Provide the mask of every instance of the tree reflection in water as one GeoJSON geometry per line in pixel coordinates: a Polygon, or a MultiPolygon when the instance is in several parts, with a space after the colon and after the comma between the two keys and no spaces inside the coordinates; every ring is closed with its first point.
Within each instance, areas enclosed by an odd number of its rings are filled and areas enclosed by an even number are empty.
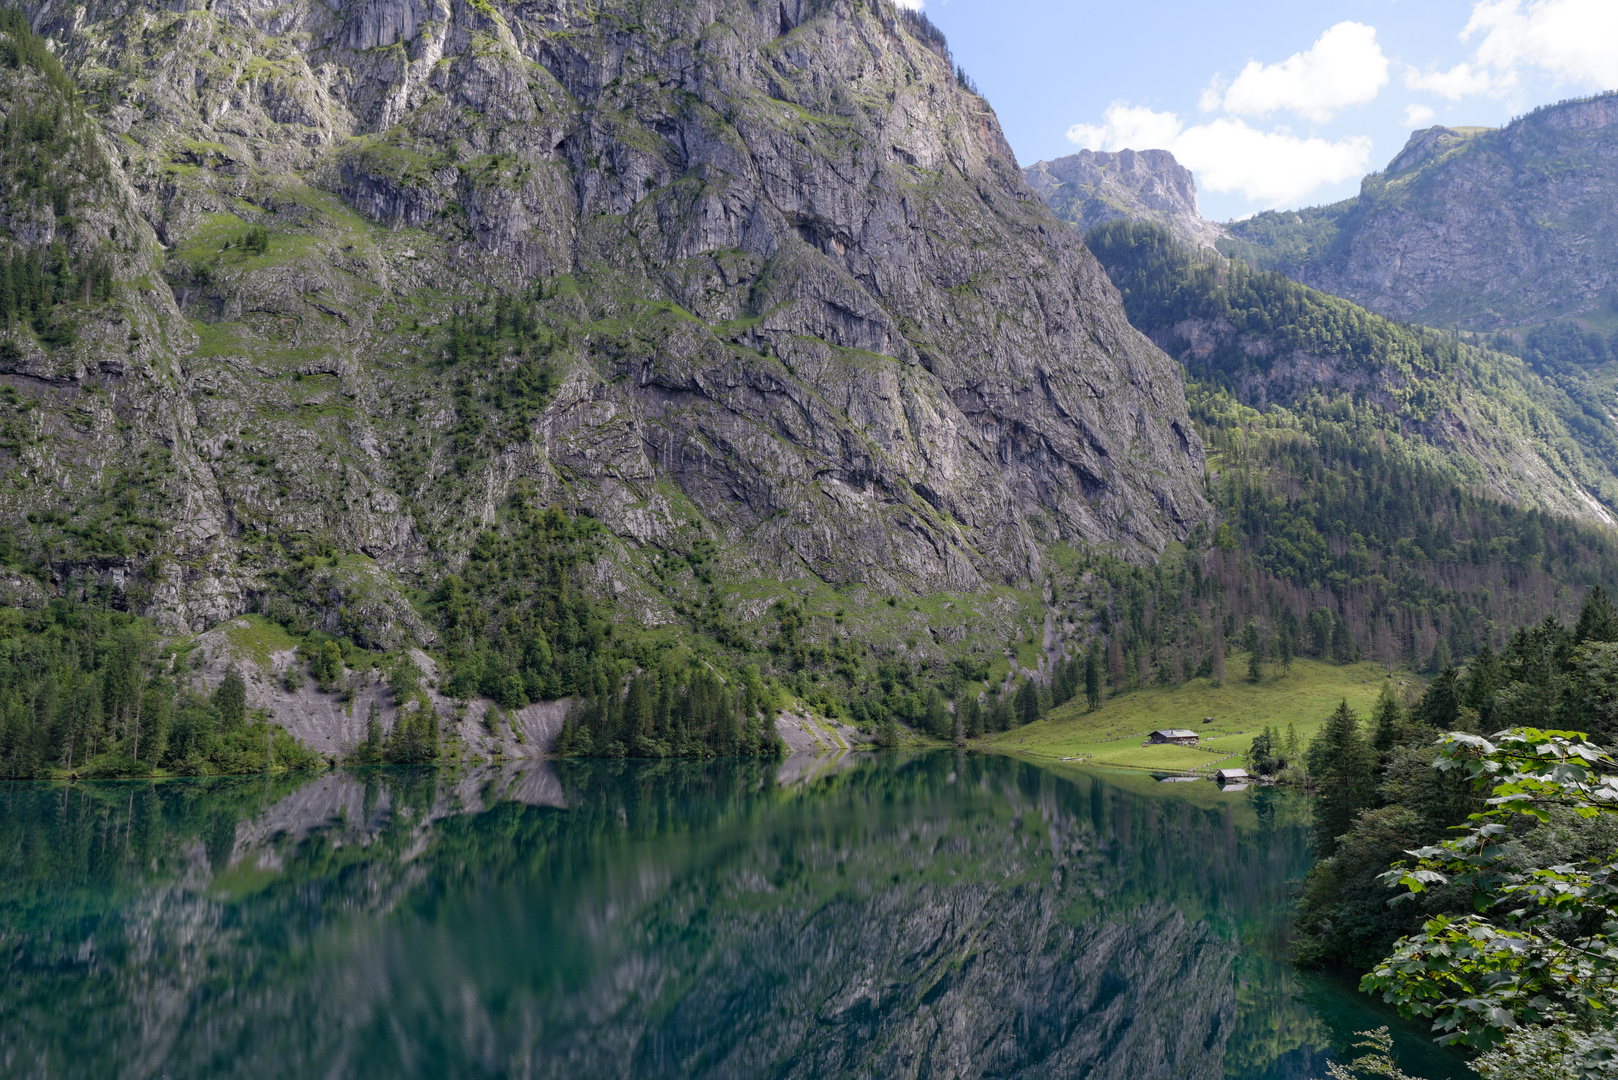
{"type": "MultiPolygon", "coordinates": [[[[1053,770],[1003,758],[942,753],[826,762],[565,762],[460,773],[400,770],[93,786],[8,785],[0,794],[3,1070],[12,1076],[495,1076],[560,1077],[1083,1076],[1107,1079],[1322,1076],[1329,1047],[1345,1048],[1353,1029],[1390,1021],[1345,983],[1302,976],[1285,962],[1289,886],[1309,865],[1307,803],[1273,788],[1221,793],[1209,783],[1160,785],[1144,775],[1053,770]]],[[[1400,1053],[1406,1069],[1433,1078],[1471,1074],[1406,1027],[1400,1053]]]]}

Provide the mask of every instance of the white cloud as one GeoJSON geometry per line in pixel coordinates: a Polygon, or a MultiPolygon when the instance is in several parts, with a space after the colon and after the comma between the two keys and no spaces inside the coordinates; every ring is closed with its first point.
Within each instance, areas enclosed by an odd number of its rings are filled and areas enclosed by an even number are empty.
{"type": "Polygon", "coordinates": [[[1237,115],[1260,116],[1285,108],[1316,122],[1327,122],[1338,108],[1372,101],[1388,81],[1389,62],[1377,44],[1375,27],[1355,22],[1341,22],[1326,30],[1309,50],[1295,54],[1278,64],[1264,65],[1255,60],[1249,62],[1221,95],[1217,80],[1204,91],[1199,105],[1207,112],[1219,107],[1237,115]]]}
{"type": "Polygon", "coordinates": [[[1404,113],[1404,122],[1407,127],[1414,128],[1422,128],[1428,126],[1435,116],[1434,110],[1426,105],[1416,104],[1407,104],[1404,113]]]}
{"type": "Polygon", "coordinates": [[[1249,199],[1274,206],[1296,201],[1323,185],[1362,175],[1368,168],[1372,141],[1367,136],[1352,136],[1332,142],[1319,138],[1300,138],[1284,132],[1265,132],[1252,128],[1242,119],[1222,118],[1187,128],[1176,114],[1116,102],[1109,107],[1101,125],[1075,124],[1066,134],[1071,141],[1091,149],[1168,149],[1185,166],[1196,172],[1200,186],[1216,192],[1239,192],[1249,199]]]}
{"type": "Polygon", "coordinates": [[[1477,62],[1509,75],[1525,63],[1549,71],[1556,79],[1593,88],[1618,88],[1618,5],[1609,0],[1529,0],[1478,0],[1460,37],[1464,42],[1477,33],[1483,35],[1474,56],[1477,62]]]}
{"type": "Polygon", "coordinates": [[[1412,67],[1406,70],[1405,85],[1411,89],[1424,90],[1452,101],[1459,101],[1462,97],[1507,89],[1516,84],[1515,73],[1509,72],[1496,76],[1483,67],[1475,67],[1467,62],[1462,62],[1447,71],[1430,70],[1422,72],[1412,67]]]}
{"type": "Polygon", "coordinates": [[[895,0],[896,6],[903,9],[914,11],[920,11],[923,9],[925,0],[895,0]]]}
{"type": "Polygon", "coordinates": [[[1175,114],[1155,111],[1145,106],[1136,107],[1115,101],[1106,111],[1103,125],[1075,125],[1068,130],[1067,137],[1070,141],[1093,150],[1169,148],[1185,127],[1175,114]]]}

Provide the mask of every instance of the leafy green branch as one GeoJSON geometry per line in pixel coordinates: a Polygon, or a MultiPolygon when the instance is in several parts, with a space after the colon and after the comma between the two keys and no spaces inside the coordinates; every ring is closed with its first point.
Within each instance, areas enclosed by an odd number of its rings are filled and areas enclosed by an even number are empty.
{"type": "Polygon", "coordinates": [[[1500,849],[1524,818],[1545,824],[1558,807],[1587,819],[1618,810],[1618,776],[1600,770],[1614,762],[1580,732],[1515,728],[1488,738],[1454,731],[1441,737],[1436,769],[1459,772],[1492,789],[1484,811],[1472,815],[1464,836],[1409,852],[1415,862],[1382,875],[1383,883],[1408,890],[1400,900],[1438,886],[1455,885],[1470,889],[1475,915],[1432,917],[1417,935],[1401,938],[1390,956],[1362,979],[1362,989],[1379,993],[1406,1014],[1431,1017],[1442,1042],[1482,1046],[1494,1044],[1526,1023],[1545,1024],[1572,1007],[1600,1011],[1608,988],[1618,985],[1618,895],[1610,863],[1568,864],[1514,871],[1506,866],[1500,849]]]}

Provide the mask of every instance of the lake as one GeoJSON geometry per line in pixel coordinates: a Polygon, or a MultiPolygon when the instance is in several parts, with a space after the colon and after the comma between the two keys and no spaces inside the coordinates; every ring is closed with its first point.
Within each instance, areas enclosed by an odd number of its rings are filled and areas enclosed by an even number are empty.
{"type": "Polygon", "coordinates": [[[395,769],[148,783],[0,785],[0,1073],[8,1077],[880,1077],[1313,1078],[1351,1047],[1355,1029],[1391,1023],[1404,1069],[1429,1080],[1470,1077],[1470,1070],[1344,981],[1297,971],[1286,962],[1290,887],[1309,867],[1308,803],[1300,794],[1268,787],[1222,792],[1209,782],[1159,783],[1150,775],[1037,765],[1001,756],[938,753],[777,762],[558,762],[464,772],[395,769]]]}

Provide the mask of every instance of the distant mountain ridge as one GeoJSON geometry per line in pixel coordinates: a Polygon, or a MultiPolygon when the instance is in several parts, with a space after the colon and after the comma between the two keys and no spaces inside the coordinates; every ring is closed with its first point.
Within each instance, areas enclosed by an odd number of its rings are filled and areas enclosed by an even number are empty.
{"type": "Polygon", "coordinates": [[[1022,170],[1029,184],[1051,207],[1057,216],[1084,231],[1111,220],[1151,221],[1164,226],[1181,242],[1196,248],[1211,247],[1225,234],[1221,225],[1203,219],[1198,208],[1195,180],[1190,170],[1179,164],[1170,151],[1158,149],[1099,152],[1086,149],[1076,154],[1037,163],[1022,170]]]}
{"type": "Polygon", "coordinates": [[[1226,225],[1202,219],[1192,175],[1166,150],[1087,151],[1026,167],[1023,175],[1059,217],[1085,231],[1111,220],[1151,221],[1166,227],[1183,245],[1212,248],[1362,305],[1377,314],[1437,326],[1495,333],[1560,322],[1604,336],[1618,330],[1618,91],[1543,106],[1501,128],[1439,125],[1414,131],[1385,169],[1364,177],[1359,195],[1329,205],[1265,212],[1226,225]]]}
{"type": "Polygon", "coordinates": [[[1618,92],[1611,92],[1543,107],[1498,129],[1439,126],[1417,131],[1383,171],[1366,176],[1359,195],[1332,205],[1295,211],[1270,211],[1230,225],[1220,250],[1354,301],[1383,316],[1489,332],[1572,318],[1604,332],[1618,327],[1618,92]]]}

